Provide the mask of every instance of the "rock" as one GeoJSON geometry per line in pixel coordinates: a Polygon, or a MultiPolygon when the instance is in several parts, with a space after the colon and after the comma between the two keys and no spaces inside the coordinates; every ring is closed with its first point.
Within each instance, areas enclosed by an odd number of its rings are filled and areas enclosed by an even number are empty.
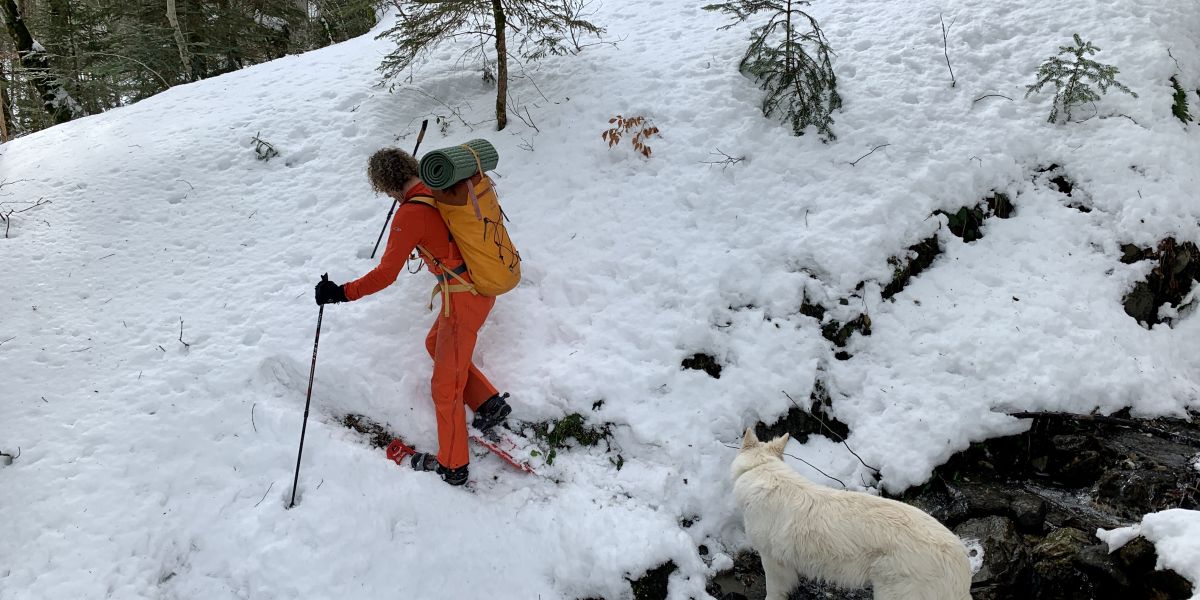
{"type": "Polygon", "coordinates": [[[1128,590],[1133,586],[1129,578],[1118,566],[1114,557],[1109,556],[1107,544],[1097,544],[1083,548],[1076,556],[1075,565],[1091,579],[1096,583],[1097,588],[1108,591],[1119,590],[1128,590]]]}
{"type": "Polygon", "coordinates": [[[1140,469],[1136,470],[1122,469],[1107,472],[1101,478],[1096,488],[1096,500],[1101,503],[1110,507],[1121,516],[1136,520],[1145,514],[1154,512],[1159,508],[1157,504],[1175,488],[1177,476],[1165,471],[1140,469]]]}
{"type": "Polygon", "coordinates": [[[1061,528],[1052,532],[1033,548],[1033,589],[1035,598],[1049,600],[1089,600],[1094,597],[1094,590],[1086,575],[1079,571],[1075,565],[1076,555],[1093,541],[1092,537],[1081,530],[1070,528],[1061,528]]]}
{"type": "Polygon", "coordinates": [[[1004,586],[996,585],[990,585],[988,586],[981,586],[977,587],[973,586],[971,590],[971,596],[972,600],[1009,600],[1014,597],[1004,586]]]}
{"type": "Polygon", "coordinates": [[[965,501],[968,509],[969,517],[978,518],[993,515],[1008,515],[1011,509],[1012,497],[1007,490],[999,489],[995,486],[976,483],[962,483],[958,489],[965,501]]]}
{"type": "MultiPolygon", "coordinates": [[[[709,594],[723,600],[743,600],[764,598],[766,594],[765,577],[759,556],[753,552],[743,552],[734,557],[734,565],[731,570],[721,572],[714,577],[706,589],[709,594]]],[[[872,594],[869,589],[857,590],[850,590],[814,581],[801,579],[796,588],[789,593],[789,600],[872,600],[872,594]]]]}
{"type": "Polygon", "coordinates": [[[1146,571],[1154,569],[1157,559],[1156,551],[1152,543],[1142,537],[1137,537],[1117,550],[1115,554],[1123,568],[1129,570],[1139,570],[1146,571]]]}
{"type": "Polygon", "coordinates": [[[1076,435],[1057,435],[1050,438],[1055,452],[1045,471],[1066,485],[1086,485],[1095,481],[1100,476],[1103,466],[1098,445],[1092,436],[1076,435]]]}
{"type": "MultiPolygon", "coordinates": [[[[1156,469],[1161,467],[1167,470],[1188,470],[1200,445],[1200,439],[1191,440],[1192,445],[1132,431],[1121,431],[1099,439],[1099,443],[1105,453],[1121,459],[1132,468],[1143,469],[1156,469]]],[[[1186,432],[1169,432],[1179,436],[1180,440],[1185,440],[1186,432]]]]}
{"type": "Polygon", "coordinates": [[[733,557],[734,564],[730,570],[719,572],[711,581],[708,591],[710,595],[723,599],[727,597],[758,598],[765,598],[765,577],[759,556],[755,552],[746,551],[739,553],[733,557]]]}
{"type": "Polygon", "coordinates": [[[1098,544],[1084,548],[1076,558],[1076,566],[1094,582],[1096,600],[1124,600],[1130,598],[1143,598],[1157,600],[1185,600],[1192,597],[1191,583],[1171,570],[1155,570],[1156,554],[1152,544],[1143,538],[1137,538],[1116,552],[1109,554],[1106,544],[1098,544]]]}
{"type": "Polygon", "coordinates": [[[1157,554],[1153,544],[1144,538],[1139,537],[1128,543],[1115,553],[1116,562],[1139,587],[1135,592],[1139,597],[1171,599],[1178,598],[1192,598],[1192,586],[1187,580],[1171,570],[1156,570],[1157,554]]]}
{"type": "Polygon", "coordinates": [[[1125,312],[1139,322],[1144,323],[1155,323],[1157,319],[1157,303],[1149,284],[1145,282],[1137,282],[1129,293],[1125,297],[1123,301],[1125,312]]]}
{"type": "Polygon", "coordinates": [[[970,509],[966,496],[958,489],[944,482],[940,479],[934,479],[925,485],[910,490],[898,499],[912,505],[929,514],[943,524],[951,527],[964,521],[971,516],[970,509]]]}
{"type": "Polygon", "coordinates": [[[1012,515],[1019,530],[1024,533],[1039,534],[1044,530],[1045,524],[1049,509],[1048,503],[1043,499],[1024,491],[1018,491],[1013,494],[1011,502],[1012,515]]]}
{"type": "Polygon", "coordinates": [[[984,563],[973,579],[973,583],[981,586],[998,585],[1005,588],[1011,593],[1023,588],[1028,578],[1030,557],[1023,538],[1017,531],[1014,523],[1010,518],[999,516],[992,516],[966,521],[953,530],[961,538],[978,540],[984,549],[984,563]]]}

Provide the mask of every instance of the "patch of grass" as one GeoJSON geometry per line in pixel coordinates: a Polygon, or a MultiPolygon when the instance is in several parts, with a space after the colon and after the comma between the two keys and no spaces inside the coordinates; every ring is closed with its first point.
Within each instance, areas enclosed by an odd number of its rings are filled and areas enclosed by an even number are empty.
{"type": "Polygon", "coordinates": [[[396,436],[383,425],[363,415],[353,414],[348,414],[341,418],[341,423],[346,427],[364,435],[372,446],[378,448],[386,448],[396,436]]]}
{"type": "MultiPolygon", "coordinates": [[[[560,419],[528,424],[534,436],[546,450],[546,464],[552,464],[557,455],[557,451],[575,446],[593,447],[604,441],[609,450],[608,440],[612,437],[610,422],[597,426],[589,426],[583,414],[571,413],[560,419]]],[[[624,465],[624,458],[619,456],[613,464],[619,469],[624,465]]]]}
{"type": "Polygon", "coordinates": [[[532,424],[535,437],[545,442],[551,448],[567,448],[571,439],[583,446],[594,446],[612,436],[609,423],[598,427],[589,427],[584,417],[578,413],[571,413],[560,419],[532,424]]]}

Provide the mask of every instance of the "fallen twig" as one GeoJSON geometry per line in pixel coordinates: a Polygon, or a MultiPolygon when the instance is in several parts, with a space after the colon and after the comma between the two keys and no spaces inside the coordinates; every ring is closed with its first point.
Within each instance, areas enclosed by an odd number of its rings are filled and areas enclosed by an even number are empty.
{"type": "Polygon", "coordinates": [[[22,213],[47,204],[51,204],[52,201],[43,199],[44,197],[33,202],[25,201],[8,201],[0,202],[0,205],[7,204],[25,204],[30,205],[25,208],[18,210],[14,209],[10,210],[10,213],[22,213]]]}
{"type": "Polygon", "coordinates": [[[973,100],[973,104],[983,99],[991,97],[999,97],[1004,98],[1010,101],[1013,101],[1013,99],[1009,97],[1002,94],[987,94],[973,100]]]}
{"type": "Polygon", "coordinates": [[[184,322],[181,316],[180,319],[180,329],[179,340],[185,347],[190,348],[191,344],[186,342],[182,339],[184,328],[184,322]]]}
{"type": "Polygon", "coordinates": [[[1123,117],[1131,121],[1140,127],[1142,126],[1137,120],[1133,118],[1128,115],[1121,113],[1113,115],[1100,116],[1099,119],[1104,119],[1116,117],[1123,117]]]}
{"type": "MultiPolygon", "coordinates": [[[[806,411],[821,424],[823,428],[831,434],[846,447],[847,450],[865,467],[872,471],[878,476],[880,472],[879,469],[868,464],[851,448],[846,440],[836,432],[818,415],[810,411],[806,411]]],[[[796,401],[785,391],[782,392],[796,408],[803,411],[804,409],[800,407],[796,401]]]]}
{"type": "Polygon", "coordinates": [[[1,341],[0,340],[0,345],[4,345],[3,344],[16,338],[18,336],[13,336],[1,341]]]}
{"type": "MultiPolygon", "coordinates": [[[[947,34],[949,29],[944,22],[943,16],[939,13],[939,19],[941,23],[943,37],[944,51],[946,61],[952,80],[952,88],[956,86],[956,80],[953,72],[948,54],[947,34]]],[[[954,22],[952,21],[951,28],[954,22]]]]}
{"type": "Polygon", "coordinates": [[[271,484],[263,495],[262,498],[253,506],[255,507],[259,506],[265,499],[273,487],[274,483],[273,481],[271,484]]]}
{"type": "Polygon", "coordinates": [[[1179,70],[1183,70],[1179,63],[1178,61],[1173,55],[1170,47],[1168,47],[1167,52],[1169,57],[1174,61],[1176,65],[1179,70]]]}
{"type": "Polygon", "coordinates": [[[702,164],[715,165],[721,165],[723,171],[730,166],[741,162],[745,160],[746,156],[734,157],[725,153],[718,148],[715,148],[716,152],[710,152],[710,156],[719,156],[724,158],[722,158],[710,161],[701,161],[702,164]]]}
{"type": "Polygon", "coordinates": [[[854,167],[860,161],[880,149],[892,145],[889,143],[885,144],[882,144],[875,147],[868,153],[860,157],[854,161],[849,163],[854,167]]]}
{"type": "Polygon", "coordinates": [[[256,405],[256,401],[252,406],[251,412],[252,426],[255,432],[257,433],[257,430],[255,420],[255,416],[254,412],[256,405]]]}
{"type": "MultiPolygon", "coordinates": [[[[829,479],[837,482],[841,485],[843,489],[848,489],[844,482],[839,479],[828,474],[813,465],[807,461],[797,456],[785,452],[784,455],[788,456],[801,462],[813,469],[822,475],[829,479]]],[[[740,449],[740,446],[729,444],[722,444],[727,447],[735,449],[740,449]]]]}
{"type": "Polygon", "coordinates": [[[0,181],[0,189],[8,185],[12,185],[18,183],[32,181],[28,179],[9,180],[4,180],[0,181]]]}

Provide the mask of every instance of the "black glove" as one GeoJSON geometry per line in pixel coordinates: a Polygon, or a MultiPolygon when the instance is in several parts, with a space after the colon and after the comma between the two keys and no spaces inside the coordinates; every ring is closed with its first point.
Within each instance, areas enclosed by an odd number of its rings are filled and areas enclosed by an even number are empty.
{"type": "Polygon", "coordinates": [[[325,274],[315,287],[315,298],[316,304],[321,305],[332,303],[346,302],[347,300],[343,287],[330,281],[325,274]]]}

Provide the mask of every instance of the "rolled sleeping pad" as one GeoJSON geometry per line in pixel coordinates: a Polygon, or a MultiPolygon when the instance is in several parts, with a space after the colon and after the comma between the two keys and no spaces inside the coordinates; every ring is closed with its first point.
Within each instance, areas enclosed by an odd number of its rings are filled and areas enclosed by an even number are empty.
{"type": "Polygon", "coordinates": [[[430,151],[421,158],[419,166],[420,179],[432,190],[441,190],[451,187],[456,183],[469,178],[477,173],[481,164],[484,171],[494,170],[498,163],[498,154],[494,146],[484,139],[477,139],[466,142],[475,154],[462,146],[454,146],[430,151]]]}

